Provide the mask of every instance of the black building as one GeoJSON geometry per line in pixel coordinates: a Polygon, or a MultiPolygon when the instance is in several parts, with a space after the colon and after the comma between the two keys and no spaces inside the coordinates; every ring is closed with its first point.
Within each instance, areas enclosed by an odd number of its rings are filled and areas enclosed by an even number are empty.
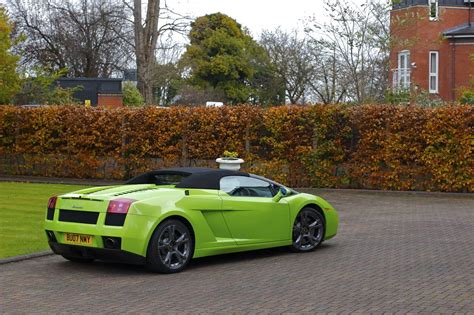
{"type": "Polygon", "coordinates": [[[94,78],[60,78],[54,83],[63,88],[74,88],[79,87],[80,89],[74,93],[74,97],[82,103],[84,104],[86,100],[90,100],[92,106],[122,106],[122,79],[94,78]]]}

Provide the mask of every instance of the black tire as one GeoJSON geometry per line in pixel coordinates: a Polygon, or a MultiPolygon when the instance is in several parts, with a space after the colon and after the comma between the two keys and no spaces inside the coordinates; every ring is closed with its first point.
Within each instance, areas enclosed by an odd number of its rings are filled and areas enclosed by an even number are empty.
{"type": "Polygon", "coordinates": [[[309,252],[314,250],[320,246],[324,239],[325,227],[325,223],[324,218],[321,213],[314,209],[309,207],[304,207],[298,214],[293,225],[292,236],[293,241],[290,249],[295,252],[309,252]]]}
{"type": "Polygon", "coordinates": [[[170,219],[162,222],[155,230],[149,244],[147,252],[146,265],[150,271],[161,273],[176,273],[181,271],[187,266],[193,255],[194,247],[194,243],[191,231],[185,224],[178,220],[170,219]]]}
{"type": "Polygon", "coordinates": [[[72,262],[79,263],[91,263],[95,260],[93,258],[81,257],[67,255],[63,254],[62,257],[72,262]]]}

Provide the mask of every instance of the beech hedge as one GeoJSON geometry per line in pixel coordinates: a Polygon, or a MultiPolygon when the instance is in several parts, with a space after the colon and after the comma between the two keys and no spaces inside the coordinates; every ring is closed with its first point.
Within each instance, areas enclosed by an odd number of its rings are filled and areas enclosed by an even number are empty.
{"type": "Polygon", "coordinates": [[[474,160],[473,156],[474,136],[474,106],[457,105],[428,108],[413,106],[377,105],[351,106],[342,105],[288,106],[265,108],[247,105],[231,107],[212,108],[198,107],[174,107],[166,109],[152,107],[105,110],[75,106],[55,106],[27,109],[10,106],[0,106],[0,175],[29,175],[82,178],[125,179],[147,170],[171,166],[216,166],[214,160],[226,150],[238,152],[246,161],[245,170],[260,174],[294,187],[321,187],[474,192],[474,160]]]}

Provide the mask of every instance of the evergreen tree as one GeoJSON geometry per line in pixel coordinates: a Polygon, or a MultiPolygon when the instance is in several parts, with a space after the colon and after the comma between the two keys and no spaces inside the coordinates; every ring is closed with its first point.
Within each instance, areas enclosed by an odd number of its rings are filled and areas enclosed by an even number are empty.
{"type": "Polygon", "coordinates": [[[11,103],[14,96],[20,88],[20,81],[18,73],[16,72],[17,64],[19,58],[11,53],[10,50],[12,46],[11,34],[12,28],[12,24],[10,21],[5,9],[0,6],[0,104],[7,104],[11,103]]]}

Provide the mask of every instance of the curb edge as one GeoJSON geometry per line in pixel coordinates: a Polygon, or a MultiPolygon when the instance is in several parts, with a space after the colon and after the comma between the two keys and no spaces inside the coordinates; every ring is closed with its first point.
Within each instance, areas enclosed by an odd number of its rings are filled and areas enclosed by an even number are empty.
{"type": "Polygon", "coordinates": [[[0,259],[0,265],[2,265],[10,263],[18,262],[42,257],[51,255],[55,254],[51,251],[42,251],[44,252],[39,252],[30,254],[15,256],[10,257],[2,259],[0,259]]]}

